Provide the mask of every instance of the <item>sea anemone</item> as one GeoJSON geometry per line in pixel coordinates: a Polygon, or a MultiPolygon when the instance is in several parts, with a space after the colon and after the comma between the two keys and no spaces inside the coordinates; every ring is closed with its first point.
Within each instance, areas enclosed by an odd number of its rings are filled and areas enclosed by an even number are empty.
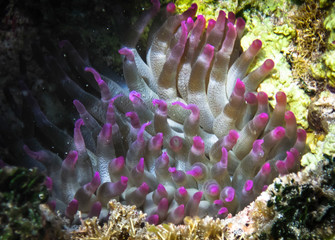
{"type": "Polygon", "coordinates": [[[160,5],[157,0],[153,0],[153,6],[137,24],[137,33],[132,35],[132,43],[118,51],[124,57],[123,72],[128,89],[121,88],[113,81],[99,74],[78,53],[68,40],[60,42],[60,46],[70,65],[79,75],[101,93],[100,99],[84,90],[82,82],[78,84],[69,75],[69,68],[61,54],[45,58],[44,66],[51,78],[60,82],[67,93],[75,99],[73,103],[81,117],[75,122],[73,138],[58,128],[45,117],[35,99],[26,91],[26,100],[30,105],[37,125],[60,152],[69,152],[63,162],[58,155],[48,150],[31,150],[39,145],[28,143],[23,147],[29,156],[45,164],[47,171],[47,185],[52,194],[50,205],[60,210],[72,220],[79,209],[83,216],[106,216],[108,202],[113,198],[125,204],[134,205],[146,213],[148,222],[158,224],[165,221],[177,224],[182,222],[185,216],[210,216],[222,218],[240,211],[252,201],[278,176],[299,170],[301,156],[305,148],[306,132],[302,129],[298,129],[294,114],[286,109],[286,95],[282,91],[276,94],[276,107],[272,110],[269,106],[267,93],[256,91],[258,86],[274,67],[274,62],[268,59],[257,69],[247,74],[248,68],[261,48],[262,42],[256,39],[247,50],[241,53],[240,42],[246,22],[232,14],[221,11],[216,21],[209,19],[207,27],[205,18],[199,14],[194,22],[197,7],[195,3],[183,14],[173,14],[175,8],[173,4],[168,4],[165,13],[167,20],[150,38],[145,62],[134,47],[148,21],[159,11],[160,5]]]}

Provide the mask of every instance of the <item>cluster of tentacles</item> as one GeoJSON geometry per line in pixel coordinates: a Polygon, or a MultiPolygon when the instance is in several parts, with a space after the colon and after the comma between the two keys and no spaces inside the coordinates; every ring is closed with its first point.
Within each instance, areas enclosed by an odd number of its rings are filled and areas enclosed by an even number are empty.
{"type": "MultiPolygon", "coordinates": [[[[169,4],[166,9],[167,19],[151,39],[146,61],[142,60],[134,47],[130,46],[118,50],[124,58],[124,76],[128,89],[123,89],[109,79],[100,75],[84,61],[68,41],[61,41],[60,46],[66,58],[61,55],[45,58],[44,66],[51,78],[60,82],[67,93],[75,98],[73,102],[80,116],[75,123],[73,139],[46,119],[34,98],[29,98],[37,126],[58,148],[69,154],[63,161],[57,154],[44,149],[38,151],[28,144],[24,147],[28,155],[44,163],[47,170],[47,185],[52,193],[50,205],[64,212],[72,220],[78,210],[89,216],[106,215],[109,200],[116,199],[125,204],[135,205],[146,213],[149,222],[155,224],[165,222],[182,223],[184,216],[210,216],[223,218],[241,210],[257,197],[277,176],[299,170],[301,156],[305,147],[306,134],[304,130],[298,129],[294,114],[286,109],[286,95],[282,92],[276,93],[276,107],[272,110],[269,105],[267,93],[255,91],[259,84],[274,67],[274,62],[269,59],[253,72],[247,74],[248,68],[261,48],[261,40],[255,40],[247,50],[241,53],[240,42],[246,22],[232,14],[221,11],[216,21],[210,19],[206,29],[206,20],[199,14],[194,22],[197,7],[195,3],[181,15],[174,15],[174,4],[169,4]],[[79,75],[101,93],[101,100],[82,89],[68,74],[67,61],[79,75]]],[[[153,1],[153,6],[137,25],[143,29],[147,21],[159,11],[159,1],[153,1]]]]}

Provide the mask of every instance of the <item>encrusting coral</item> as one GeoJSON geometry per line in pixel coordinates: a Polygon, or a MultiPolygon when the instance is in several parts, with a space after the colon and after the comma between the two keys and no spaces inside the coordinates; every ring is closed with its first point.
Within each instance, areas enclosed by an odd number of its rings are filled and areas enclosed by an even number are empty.
{"type": "Polygon", "coordinates": [[[146,62],[142,60],[134,47],[147,22],[157,14],[161,4],[155,0],[153,6],[137,24],[138,32],[133,44],[119,50],[124,59],[123,70],[128,89],[123,89],[106,77],[101,77],[78,53],[68,41],[60,41],[60,46],[72,68],[85,80],[101,93],[101,100],[83,89],[68,74],[69,69],[63,56],[50,49],[54,56],[45,58],[44,65],[51,78],[60,82],[68,94],[74,98],[73,103],[81,117],[75,122],[73,138],[55,126],[45,117],[34,99],[25,88],[26,102],[30,105],[37,125],[60,151],[69,153],[63,162],[58,155],[44,149],[37,151],[33,147],[38,145],[34,139],[23,147],[29,156],[44,163],[47,169],[47,185],[52,192],[51,206],[64,212],[65,216],[73,220],[79,210],[86,216],[107,216],[107,203],[113,198],[125,204],[134,205],[145,212],[149,223],[156,224],[167,222],[178,224],[182,222],[185,216],[212,216],[222,218],[240,211],[252,201],[278,176],[299,170],[301,156],[305,149],[306,131],[298,129],[294,114],[286,109],[286,95],[282,91],[276,94],[276,105],[272,112],[265,92],[255,93],[258,85],[274,67],[274,62],[268,58],[259,68],[248,74],[248,68],[261,48],[262,42],[256,39],[245,52],[241,53],[240,42],[245,24],[244,20],[231,13],[220,12],[217,20],[209,20],[206,30],[206,19],[199,14],[194,22],[197,7],[196,3],[180,15],[173,15],[175,5],[168,4],[165,13],[167,19],[150,40],[146,62]]]}

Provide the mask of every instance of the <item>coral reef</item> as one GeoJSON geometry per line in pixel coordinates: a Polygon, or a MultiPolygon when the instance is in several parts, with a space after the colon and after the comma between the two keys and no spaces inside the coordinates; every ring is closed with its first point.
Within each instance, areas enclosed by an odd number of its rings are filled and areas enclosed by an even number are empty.
{"type": "MultiPolygon", "coordinates": [[[[164,222],[181,223],[185,216],[209,216],[223,217],[241,210],[256,198],[272,181],[276,176],[299,170],[301,157],[305,149],[306,131],[298,129],[294,114],[286,109],[286,95],[282,91],[276,94],[276,104],[273,112],[268,105],[268,97],[264,92],[254,93],[260,83],[274,67],[274,62],[268,59],[258,68],[247,75],[247,70],[262,46],[261,40],[254,40],[248,49],[242,53],[239,42],[244,30],[245,22],[231,13],[220,12],[217,21],[210,21],[205,31],[205,18],[201,14],[193,21],[197,8],[195,4],[182,14],[172,15],[175,5],[169,4],[166,11],[167,19],[151,39],[146,62],[142,60],[134,47],[135,43],[119,50],[124,57],[123,71],[129,94],[110,80],[99,75],[78,53],[68,41],[60,41],[60,46],[70,64],[69,68],[61,54],[46,46],[51,56],[39,61],[52,79],[61,83],[68,94],[75,98],[73,102],[80,116],[75,125],[73,139],[54,125],[46,118],[33,97],[23,83],[25,101],[31,109],[37,126],[60,152],[69,152],[63,162],[59,156],[47,150],[32,151],[27,145],[23,147],[30,157],[44,163],[53,189],[51,206],[63,211],[68,218],[75,221],[77,209],[90,216],[106,215],[106,206],[111,199],[116,199],[123,203],[135,205],[146,213],[148,222],[155,224],[164,222]],[[70,68],[74,69],[97,90],[96,82],[101,94],[100,100],[84,90],[71,78],[70,68]]],[[[153,6],[137,24],[142,30],[147,23],[159,10],[159,1],[153,1],[153,6]]],[[[28,140],[26,144],[38,146],[36,140],[28,140]]],[[[141,31],[131,36],[138,40],[141,31]]],[[[36,48],[37,56],[43,56],[36,48]]]]}

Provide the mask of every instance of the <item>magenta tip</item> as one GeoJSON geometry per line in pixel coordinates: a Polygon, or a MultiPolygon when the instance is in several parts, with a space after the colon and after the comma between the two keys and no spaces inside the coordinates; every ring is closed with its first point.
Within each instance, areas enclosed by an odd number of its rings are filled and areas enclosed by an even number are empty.
{"type": "Polygon", "coordinates": [[[228,209],[226,207],[222,207],[218,212],[218,215],[224,215],[228,214],[228,209]]]}
{"type": "Polygon", "coordinates": [[[297,139],[300,141],[304,141],[302,142],[306,141],[307,135],[305,130],[303,129],[298,129],[297,132],[297,139]]]}
{"type": "Polygon", "coordinates": [[[229,141],[235,143],[236,143],[237,139],[238,141],[239,136],[238,132],[235,130],[230,130],[228,134],[229,141]]]}
{"type": "Polygon", "coordinates": [[[211,196],[215,196],[219,194],[220,190],[220,189],[218,185],[213,185],[209,187],[209,193],[211,196]]]}
{"type": "Polygon", "coordinates": [[[237,78],[236,83],[234,90],[236,93],[237,94],[240,96],[244,95],[245,91],[245,85],[239,78],[238,80],[237,78]]]}
{"type": "Polygon", "coordinates": [[[127,185],[128,179],[129,178],[125,176],[121,176],[121,179],[120,180],[123,185],[127,185]]]}
{"type": "Polygon", "coordinates": [[[204,148],[204,142],[200,136],[196,136],[194,137],[193,138],[193,147],[194,147],[199,150],[203,150],[204,148]]]}
{"type": "Polygon", "coordinates": [[[276,93],[276,101],[277,103],[281,103],[286,104],[286,94],[283,92],[280,91],[276,93]]]}
{"type": "Polygon", "coordinates": [[[184,188],[183,186],[178,189],[179,194],[183,196],[187,195],[187,189],[186,191],[185,186],[184,188]]]}
{"type": "Polygon", "coordinates": [[[119,53],[120,54],[125,56],[127,60],[132,61],[134,61],[134,56],[133,52],[129,49],[125,47],[123,48],[118,51],[119,53]]]}
{"type": "Polygon", "coordinates": [[[244,190],[248,192],[252,190],[253,186],[253,181],[252,180],[248,180],[245,182],[244,189],[244,190]]]}
{"type": "Polygon", "coordinates": [[[178,215],[180,216],[184,216],[184,211],[185,209],[184,204],[182,204],[176,208],[174,212],[178,215]]]}
{"type": "Polygon", "coordinates": [[[140,158],[140,159],[136,167],[136,170],[141,173],[145,172],[144,171],[144,158],[140,158]]]}
{"type": "Polygon", "coordinates": [[[295,120],[295,116],[293,112],[291,111],[286,111],[285,114],[285,120],[287,121],[291,120],[295,120]]]}
{"type": "Polygon", "coordinates": [[[147,183],[145,182],[143,182],[139,188],[141,192],[145,193],[146,195],[149,191],[149,187],[147,183]]]}
{"type": "Polygon", "coordinates": [[[263,64],[262,67],[266,72],[267,70],[267,72],[272,70],[273,69],[275,64],[273,60],[271,59],[266,59],[263,64]]]}
{"type": "Polygon", "coordinates": [[[166,195],[167,193],[166,189],[165,188],[162,184],[159,184],[157,187],[157,192],[162,195],[166,195]]]}
{"type": "Polygon", "coordinates": [[[262,46],[262,41],[258,39],[257,39],[253,41],[251,47],[256,51],[260,50],[262,46]]]}
{"type": "Polygon", "coordinates": [[[171,167],[167,170],[171,173],[175,173],[177,171],[175,167],[171,167]]]}
{"type": "Polygon", "coordinates": [[[232,12],[228,12],[228,21],[232,23],[234,23],[236,18],[235,14],[232,12]]]}
{"type": "Polygon", "coordinates": [[[255,94],[251,92],[248,92],[245,96],[245,101],[249,104],[256,104],[257,102],[257,98],[255,94]]]}
{"type": "Polygon", "coordinates": [[[203,54],[207,57],[209,62],[211,61],[214,55],[214,46],[210,45],[211,44],[206,44],[203,50],[203,54]]]}
{"type": "Polygon", "coordinates": [[[226,201],[224,202],[232,202],[234,200],[235,194],[235,189],[232,187],[225,187],[223,190],[225,194],[226,195],[224,200],[226,201]]]}
{"type": "Polygon", "coordinates": [[[236,28],[239,29],[244,29],[245,27],[246,22],[245,22],[243,18],[240,17],[236,19],[236,28]]]}
{"type": "Polygon", "coordinates": [[[79,128],[78,129],[82,126],[85,124],[84,123],[83,119],[79,118],[80,119],[76,120],[75,124],[75,128],[79,128]]]}
{"type": "Polygon", "coordinates": [[[258,92],[257,97],[259,103],[262,104],[267,104],[268,102],[268,97],[266,93],[264,92],[258,92]]]}
{"type": "Polygon", "coordinates": [[[186,174],[188,174],[196,178],[198,178],[202,176],[203,175],[203,171],[201,167],[199,166],[195,166],[191,168],[193,169],[191,170],[186,172],[186,174]]]}
{"type": "Polygon", "coordinates": [[[214,199],[213,204],[214,204],[218,206],[222,206],[223,205],[223,201],[219,199],[215,200],[214,199]]]}
{"type": "Polygon", "coordinates": [[[147,218],[148,223],[150,224],[157,225],[159,222],[159,217],[156,213],[155,215],[152,215],[147,218]]]}
{"type": "Polygon", "coordinates": [[[201,202],[200,201],[202,197],[203,193],[204,192],[199,191],[200,192],[196,192],[193,196],[193,200],[201,202]]]}
{"type": "Polygon", "coordinates": [[[44,183],[48,191],[52,191],[52,187],[53,183],[52,182],[52,178],[47,176],[45,179],[44,183]]]}
{"type": "Polygon", "coordinates": [[[175,4],[172,2],[171,2],[167,4],[166,8],[167,12],[170,12],[168,13],[173,14],[175,12],[176,8],[175,4]]]}
{"type": "Polygon", "coordinates": [[[261,171],[263,175],[267,175],[270,174],[271,170],[271,166],[269,162],[266,162],[262,167],[261,171]]]}
{"type": "Polygon", "coordinates": [[[273,131],[273,137],[277,139],[278,140],[282,139],[285,135],[285,128],[281,126],[276,127],[273,131]]]}

